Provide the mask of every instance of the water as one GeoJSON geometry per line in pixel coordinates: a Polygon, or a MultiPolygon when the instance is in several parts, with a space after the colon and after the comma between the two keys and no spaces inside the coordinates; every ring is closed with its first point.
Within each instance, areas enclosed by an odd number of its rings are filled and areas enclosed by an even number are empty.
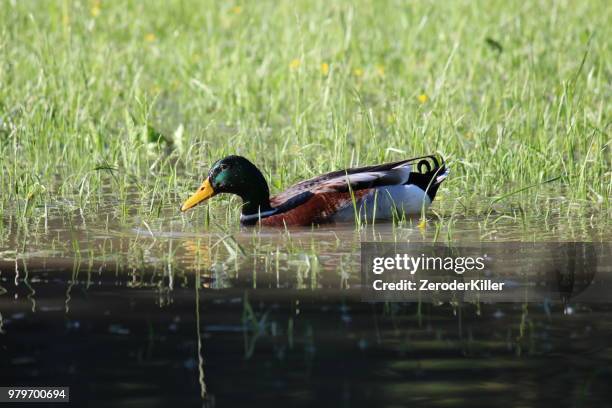
{"type": "Polygon", "coordinates": [[[208,228],[204,210],[183,219],[174,208],[162,208],[159,217],[147,218],[132,210],[121,214],[115,205],[100,206],[88,213],[62,205],[36,208],[34,216],[24,225],[14,213],[3,215],[0,236],[0,385],[69,385],[73,404],[100,406],[203,406],[234,407],[254,404],[268,406],[328,406],[341,407],[422,405],[431,406],[486,406],[512,400],[512,405],[611,406],[612,354],[612,302],[582,303],[552,299],[531,303],[364,303],[359,299],[359,244],[361,240],[422,242],[451,240],[459,242],[500,241],[610,241],[610,229],[588,217],[567,224],[563,218],[489,221],[482,218],[443,220],[439,229],[434,217],[421,229],[416,221],[399,228],[382,224],[356,232],[352,225],[290,230],[241,230],[216,224],[225,214],[214,214],[208,228]]]}

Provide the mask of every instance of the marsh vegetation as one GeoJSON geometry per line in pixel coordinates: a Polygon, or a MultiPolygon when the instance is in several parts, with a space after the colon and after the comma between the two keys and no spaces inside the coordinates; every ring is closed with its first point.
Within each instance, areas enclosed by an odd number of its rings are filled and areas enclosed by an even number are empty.
{"type": "Polygon", "coordinates": [[[573,406],[604,399],[610,378],[609,307],[585,305],[371,304],[361,303],[352,290],[359,281],[359,245],[361,241],[479,242],[484,241],[610,241],[612,177],[610,148],[611,80],[611,10],[607,2],[268,2],[224,4],[177,1],[109,2],[91,1],[5,1],[0,4],[0,310],[1,382],[38,383],[60,377],[74,384],[75,397],[108,394],[100,403],[163,405],[181,398],[190,403],[208,394],[239,405],[256,393],[273,405],[278,391],[286,402],[306,406],[324,397],[340,407],[380,401],[427,401],[432,405],[459,405],[477,394],[489,403],[496,392],[529,405],[564,397],[573,406]],[[258,164],[274,193],[298,181],[336,169],[392,161],[438,152],[452,170],[426,216],[373,225],[364,223],[291,229],[239,228],[239,199],[226,195],[183,215],[179,204],[202,182],[211,163],[230,154],[240,154],[258,164]],[[149,384],[168,385],[170,398],[149,384]],[[89,365],[102,367],[98,374],[90,374],[89,365]]]}

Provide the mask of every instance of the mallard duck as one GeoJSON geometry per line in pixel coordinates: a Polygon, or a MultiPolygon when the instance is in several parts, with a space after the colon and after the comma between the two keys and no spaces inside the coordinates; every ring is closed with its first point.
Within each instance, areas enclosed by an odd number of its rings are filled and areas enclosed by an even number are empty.
{"type": "Polygon", "coordinates": [[[390,220],[395,215],[418,215],[431,204],[440,185],[448,173],[443,161],[432,155],[408,159],[391,163],[334,171],[298,183],[278,195],[271,197],[267,182],[258,168],[244,157],[231,155],[214,163],[201,186],[180,208],[183,212],[220,193],[227,193],[239,195],[243,201],[241,219],[242,225],[287,226],[302,226],[332,222],[353,221],[358,216],[370,220],[390,220]]]}

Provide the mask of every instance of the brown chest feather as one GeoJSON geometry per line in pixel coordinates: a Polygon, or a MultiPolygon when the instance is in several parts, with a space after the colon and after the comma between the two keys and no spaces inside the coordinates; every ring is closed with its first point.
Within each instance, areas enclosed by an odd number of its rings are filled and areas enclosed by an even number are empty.
{"type": "MultiPolygon", "coordinates": [[[[286,225],[289,226],[305,226],[330,222],[333,216],[339,209],[352,204],[351,192],[325,192],[316,194],[307,201],[295,208],[276,215],[265,218],[260,221],[262,225],[278,227],[286,225]]],[[[356,201],[369,193],[372,189],[363,189],[353,192],[356,201]]]]}

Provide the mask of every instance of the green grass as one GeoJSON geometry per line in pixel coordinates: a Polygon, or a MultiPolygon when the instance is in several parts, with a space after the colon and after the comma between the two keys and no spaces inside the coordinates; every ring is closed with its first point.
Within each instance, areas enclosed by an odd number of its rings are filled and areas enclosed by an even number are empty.
{"type": "MultiPolygon", "coordinates": [[[[113,1],[3,1],[0,10],[0,231],[8,214],[28,221],[41,216],[48,206],[97,214],[114,202],[113,217],[126,221],[136,212],[147,219],[159,218],[180,203],[201,181],[210,163],[228,154],[241,154],[253,160],[265,173],[274,193],[303,178],[340,168],[438,152],[451,164],[452,174],[443,187],[436,210],[442,218],[475,217],[488,224],[505,216],[520,224],[521,214],[542,218],[557,216],[571,223],[609,224],[612,187],[610,132],[612,61],[612,9],[605,0],[544,2],[425,2],[330,1],[215,3],[176,1],[125,2],[113,1]]],[[[211,204],[216,211],[219,224],[237,225],[236,199],[216,199],[211,204]]],[[[201,208],[196,211],[206,225],[211,216],[201,208]]]]}

